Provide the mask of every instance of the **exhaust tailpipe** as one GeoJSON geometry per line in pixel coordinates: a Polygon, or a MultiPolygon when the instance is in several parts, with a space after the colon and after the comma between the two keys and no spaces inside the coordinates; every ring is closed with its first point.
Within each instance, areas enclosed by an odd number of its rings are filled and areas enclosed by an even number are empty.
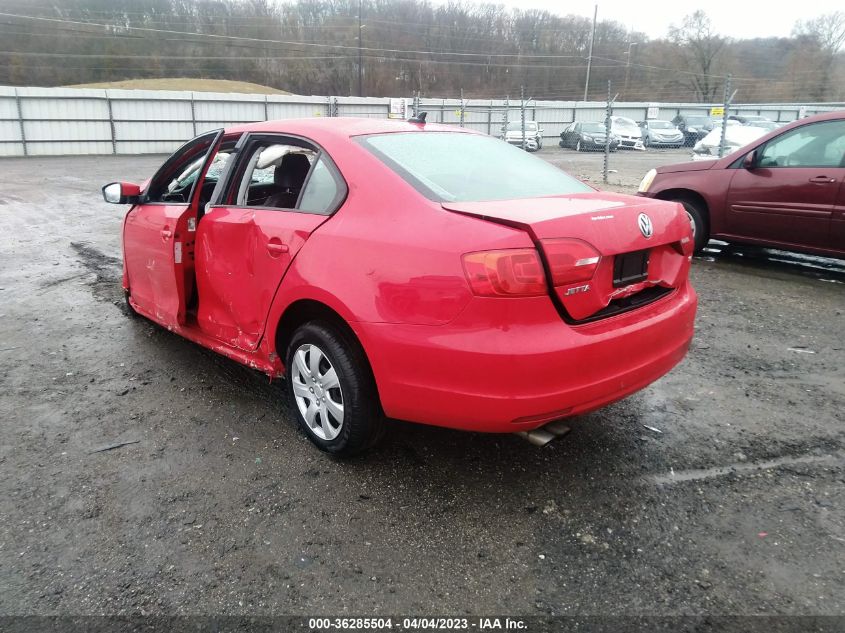
{"type": "Polygon", "coordinates": [[[556,420],[534,430],[517,432],[516,434],[524,438],[536,446],[541,447],[547,444],[557,437],[565,435],[571,431],[570,427],[566,426],[563,420],[556,420]]]}

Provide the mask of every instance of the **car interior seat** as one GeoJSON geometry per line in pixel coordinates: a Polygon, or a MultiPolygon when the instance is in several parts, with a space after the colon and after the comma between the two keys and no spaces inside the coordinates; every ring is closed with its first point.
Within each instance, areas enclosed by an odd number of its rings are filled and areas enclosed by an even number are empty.
{"type": "Polygon", "coordinates": [[[277,190],[265,200],[263,206],[281,208],[294,208],[310,168],[310,162],[304,154],[292,153],[284,156],[274,172],[274,183],[277,190]]]}

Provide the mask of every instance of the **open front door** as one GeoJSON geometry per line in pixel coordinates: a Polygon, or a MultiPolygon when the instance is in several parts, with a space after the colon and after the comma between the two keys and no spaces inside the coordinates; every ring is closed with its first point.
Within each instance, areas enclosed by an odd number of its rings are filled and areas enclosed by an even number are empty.
{"type": "Polygon", "coordinates": [[[168,328],[177,328],[185,323],[186,307],[194,291],[194,274],[192,253],[198,209],[203,200],[204,177],[224,131],[219,130],[204,134],[190,141],[174,153],[151,180],[140,202],[128,212],[124,226],[124,258],[129,285],[130,301],[135,309],[168,328]]]}

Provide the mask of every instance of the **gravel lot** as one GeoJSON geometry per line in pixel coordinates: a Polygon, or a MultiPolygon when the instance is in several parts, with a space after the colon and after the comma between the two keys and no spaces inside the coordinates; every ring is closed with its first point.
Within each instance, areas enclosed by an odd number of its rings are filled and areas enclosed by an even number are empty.
{"type": "MultiPolygon", "coordinates": [[[[119,230],[124,209],[100,201],[99,186],[116,179],[141,181],[161,163],[161,157],[67,157],[0,160],[0,420],[0,614],[511,614],[516,615],[845,614],[845,263],[756,250],[714,249],[694,261],[693,278],[701,299],[696,338],[688,358],[668,376],[636,395],[596,413],[572,419],[572,433],[539,450],[516,436],[488,436],[396,423],[383,447],[355,461],[333,461],[314,449],[298,430],[281,385],[124,312],[121,304],[119,230]],[[93,450],[121,441],[136,442],[104,453],[93,450]]],[[[685,159],[687,151],[613,153],[613,187],[629,191],[653,165],[685,159]]],[[[599,182],[602,157],[549,148],[539,155],[575,173],[599,182]]]]}

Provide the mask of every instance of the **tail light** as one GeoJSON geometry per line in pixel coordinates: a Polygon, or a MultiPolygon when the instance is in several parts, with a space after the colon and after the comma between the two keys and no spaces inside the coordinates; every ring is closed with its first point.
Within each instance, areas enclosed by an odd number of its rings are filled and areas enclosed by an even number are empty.
{"type": "Polygon", "coordinates": [[[593,277],[601,258],[600,253],[588,243],[573,239],[549,239],[541,241],[542,246],[548,260],[554,286],[561,286],[588,281],[593,277]]]}
{"type": "Polygon", "coordinates": [[[546,278],[536,249],[526,248],[477,252],[465,254],[463,258],[464,270],[474,294],[480,296],[508,297],[523,296],[538,296],[547,294],[546,278]]]}

